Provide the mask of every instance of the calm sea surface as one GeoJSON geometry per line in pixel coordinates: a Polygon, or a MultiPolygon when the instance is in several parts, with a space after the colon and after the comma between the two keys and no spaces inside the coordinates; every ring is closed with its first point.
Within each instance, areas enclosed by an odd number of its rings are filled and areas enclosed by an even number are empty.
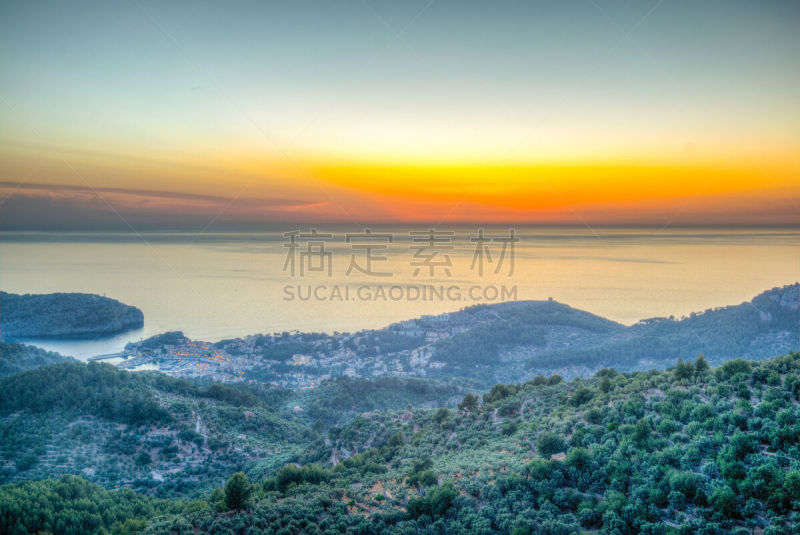
{"type": "MultiPolygon", "coordinates": [[[[211,341],[257,333],[292,331],[334,332],[384,327],[390,323],[429,314],[440,314],[482,302],[495,302],[506,292],[516,291],[516,299],[553,299],[626,324],[654,316],[680,316],[713,307],[740,303],[767,289],[800,280],[800,231],[767,229],[594,229],[517,227],[513,255],[509,241],[469,241],[478,237],[478,227],[450,228],[435,236],[433,248],[425,227],[372,227],[374,237],[345,236],[361,230],[318,225],[318,233],[332,233],[330,239],[299,237],[295,249],[283,229],[264,233],[198,235],[186,233],[114,234],[71,234],[3,233],[0,237],[0,290],[17,293],[84,292],[106,295],[140,308],[145,315],[145,329],[100,341],[35,341],[37,345],[81,358],[117,351],[127,342],[170,330],[183,330],[189,337],[211,341]]],[[[509,228],[485,228],[484,239],[509,237],[509,228]]]]}

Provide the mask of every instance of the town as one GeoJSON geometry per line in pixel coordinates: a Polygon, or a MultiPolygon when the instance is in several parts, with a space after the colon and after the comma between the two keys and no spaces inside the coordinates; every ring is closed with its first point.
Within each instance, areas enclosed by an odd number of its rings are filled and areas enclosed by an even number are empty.
{"type": "Polygon", "coordinates": [[[588,365],[565,358],[577,347],[597,347],[610,361],[621,343],[636,343],[642,332],[578,310],[549,299],[545,301],[523,301],[471,306],[456,312],[398,322],[383,329],[331,334],[290,332],[254,335],[212,342],[189,340],[182,332],[169,332],[127,345],[123,353],[99,357],[127,370],[157,370],[172,376],[202,383],[220,382],[225,383],[240,382],[298,390],[319,387],[323,382],[345,376],[367,378],[382,376],[444,378],[460,378],[475,386],[517,381],[537,375],[558,374],[565,378],[591,375],[599,365],[588,365]]]}
{"type": "Polygon", "coordinates": [[[190,340],[180,332],[165,333],[137,343],[128,344],[123,352],[111,359],[120,368],[130,370],[157,370],[174,377],[211,382],[246,382],[295,389],[315,388],[326,380],[342,376],[362,377],[383,376],[426,376],[429,371],[444,368],[446,363],[433,360],[435,343],[469,329],[470,325],[450,321],[450,314],[428,316],[395,324],[380,331],[363,331],[351,334],[337,333],[332,335],[300,333],[261,334],[225,340],[214,343],[190,340]]]}

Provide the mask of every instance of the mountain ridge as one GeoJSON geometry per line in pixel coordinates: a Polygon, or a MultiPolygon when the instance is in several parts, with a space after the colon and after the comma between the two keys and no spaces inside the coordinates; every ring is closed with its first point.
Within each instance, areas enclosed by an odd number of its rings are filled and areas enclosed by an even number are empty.
{"type": "Polygon", "coordinates": [[[750,301],[691,314],[683,318],[650,318],[628,326],[553,300],[523,301],[474,305],[455,312],[397,322],[385,328],[347,333],[290,333],[258,334],[211,343],[189,340],[172,332],[127,346],[126,355],[132,357],[121,365],[132,369],[144,364],[159,366],[163,371],[181,377],[205,377],[209,379],[273,383],[288,388],[318,387],[324,381],[345,375],[360,377],[407,376],[463,380],[464,384],[486,389],[495,384],[556,373],[568,379],[589,376],[606,366],[625,371],[664,367],[681,358],[695,358],[701,353],[714,365],[736,356],[758,360],[800,349],[800,284],[795,283],[763,292],[750,301]],[[209,357],[210,347],[217,358],[209,357]]]}

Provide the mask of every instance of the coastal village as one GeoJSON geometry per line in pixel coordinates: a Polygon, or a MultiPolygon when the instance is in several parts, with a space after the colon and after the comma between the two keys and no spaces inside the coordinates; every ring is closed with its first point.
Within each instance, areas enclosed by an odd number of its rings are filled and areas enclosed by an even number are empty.
{"type": "Polygon", "coordinates": [[[383,330],[331,335],[288,333],[265,335],[254,335],[213,343],[189,340],[180,333],[166,333],[141,342],[128,344],[123,352],[113,359],[119,368],[131,370],[157,370],[174,377],[215,382],[245,382],[267,384],[292,389],[316,388],[324,381],[341,376],[363,377],[382,376],[425,376],[429,371],[445,367],[446,363],[433,360],[435,343],[469,329],[469,325],[451,321],[449,313],[439,316],[428,316],[395,324],[383,330]]]}
{"type": "Polygon", "coordinates": [[[588,319],[582,313],[551,300],[532,302],[513,302],[469,307],[453,313],[422,317],[393,324],[384,329],[332,334],[290,332],[252,335],[213,343],[191,340],[179,332],[169,332],[127,345],[123,353],[112,355],[114,364],[126,370],[157,370],[172,376],[202,382],[241,382],[282,387],[295,390],[319,387],[325,381],[344,376],[367,378],[382,376],[442,377],[447,375],[478,376],[485,381],[513,381],[529,375],[556,373],[566,378],[591,373],[587,368],[570,364],[540,370],[526,364],[547,352],[568,350],[576,345],[599,344],[626,337],[624,327],[600,318],[588,319]],[[509,334],[512,329],[519,338],[517,344],[503,345],[509,334]],[[604,329],[587,326],[586,321],[603,323],[604,329]],[[505,370],[505,376],[496,375],[496,370],[505,370]],[[476,352],[481,355],[480,361],[472,354],[476,352]],[[522,317],[526,320],[507,320],[522,317]]]}

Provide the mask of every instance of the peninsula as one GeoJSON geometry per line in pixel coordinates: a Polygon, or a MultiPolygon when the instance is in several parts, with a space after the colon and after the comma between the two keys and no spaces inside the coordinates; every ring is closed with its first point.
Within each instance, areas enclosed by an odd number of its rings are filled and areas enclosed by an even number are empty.
{"type": "Polygon", "coordinates": [[[18,294],[0,292],[0,339],[8,341],[25,338],[100,338],[143,327],[143,312],[137,308],[103,296],[82,293],[18,294]]]}

